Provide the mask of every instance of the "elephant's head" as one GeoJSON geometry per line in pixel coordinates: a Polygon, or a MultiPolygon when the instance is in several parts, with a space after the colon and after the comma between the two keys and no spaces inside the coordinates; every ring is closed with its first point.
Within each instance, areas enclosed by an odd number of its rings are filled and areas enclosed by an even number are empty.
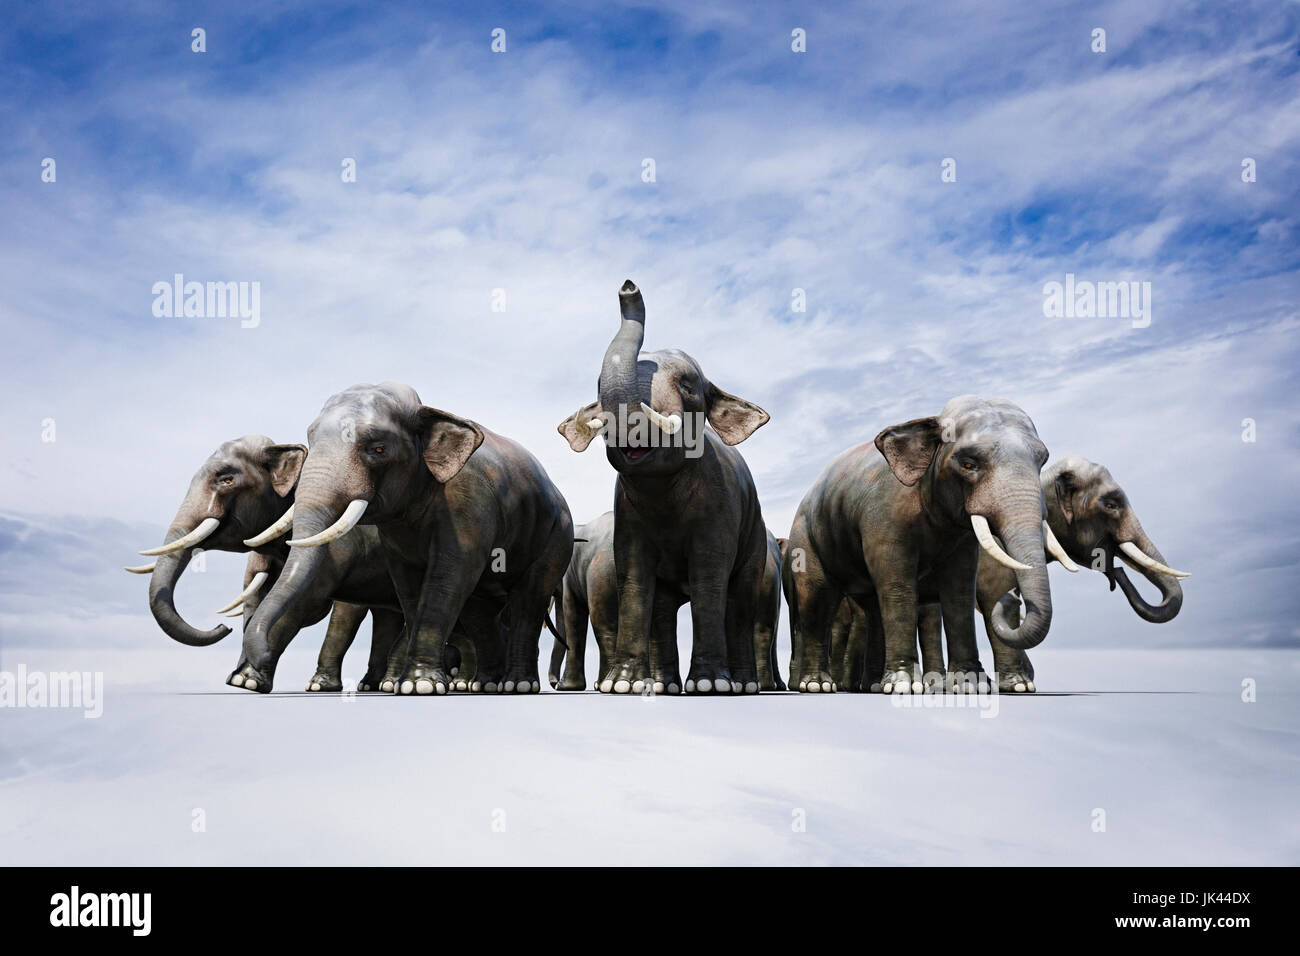
{"type": "Polygon", "coordinates": [[[620,290],[621,325],[605,354],[597,387],[598,399],[578,410],[556,428],[574,451],[583,452],[597,434],[604,434],[608,459],[614,468],[628,477],[671,474],[702,453],[706,420],[726,445],[737,445],[770,419],[768,413],[756,405],[728,393],[711,383],[693,358],[678,349],[641,353],[645,327],[645,307],[640,290],[628,279],[620,290]]]}
{"type": "Polygon", "coordinates": [[[206,631],[191,626],[177,612],[173,593],[176,584],[199,544],[205,550],[241,552],[270,544],[273,537],[252,539],[265,528],[279,524],[288,529],[283,517],[292,507],[294,489],[307,448],[299,444],[278,444],[263,435],[248,435],[222,444],[195,474],[188,491],[167,532],[164,545],[140,552],[158,558],[152,567],[130,569],[141,573],[151,570],[150,607],[157,623],[174,641],[193,646],[207,646],[224,638],[231,630],[223,624],[206,631]]]}
{"type": "Polygon", "coordinates": [[[387,382],[376,385],[356,385],[331,397],[308,430],[308,449],[296,490],[290,554],[277,584],[260,606],[248,628],[255,640],[266,632],[307,586],[323,558],[323,545],[343,537],[359,523],[378,524],[397,519],[425,503],[438,487],[453,479],[485,438],[482,429],[472,422],[423,405],[414,389],[402,383],[387,382]]]}
{"type": "Polygon", "coordinates": [[[1104,571],[1110,580],[1112,589],[1118,584],[1136,613],[1149,622],[1166,623],[1178,615],[1182,602],[1180,579],[1189,575],[1166,566],[1162,555],[1146,534],[1124,491],[1105,467],[1078,456],[1070,456],[1043,472],[1042,485],[1050,523],[1064,548],[1075,561],[1104,571]],[[1153,606],[1143,599],[1123,568],[1115,565],[1117,555],[1160,589],[1160,601],[1153,606]]]}
{"type": "Polygon", "coordinates": [[[1045,509],[1039,474],[1049,455],[1029,416],[1012,402],[998,399],[987,401],[969,395],[951,399],[939,416],[914,420],[885,429],[875,438],[875,444],[897,479],[908,487],[922,482],[921,495],[927,509],[954,523],[972,528],[981,547],[992,558],[1014,570],[1027,615],[1019,627],[1011,627],[999,610],[993,621],[997,636],[1012,648],[1030,648],[1044,641],[1050,627],[1052,608],[1045,558],[1045,509]]]}

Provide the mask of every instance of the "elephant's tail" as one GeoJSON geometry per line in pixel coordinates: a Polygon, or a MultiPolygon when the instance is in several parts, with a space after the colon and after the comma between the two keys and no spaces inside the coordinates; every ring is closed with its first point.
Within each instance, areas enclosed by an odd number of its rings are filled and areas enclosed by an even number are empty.
{"type": "Polygon", "coordinates": [[[546,625],[554,637],[548,675],[549,681],[553,688],[558,686],[565,656],[568,649],[567,638],[564,632],[563,585],[562,581],[552,597],[545,619],[546,625]],[[553,622],[551,614],[552,609],[555,613],[553,622]]]}

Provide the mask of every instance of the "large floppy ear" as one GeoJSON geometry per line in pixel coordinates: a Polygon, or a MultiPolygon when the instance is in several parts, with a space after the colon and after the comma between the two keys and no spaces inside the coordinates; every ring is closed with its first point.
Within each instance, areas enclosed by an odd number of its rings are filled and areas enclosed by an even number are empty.
{"type": "Polygon", "coordinates": [[[272,486],[278,496],[285,497],[294,489],[298,480],[300,471],[308,450],[306,446],[299,444],[279,444],[268,446],[265,452],[265,463],[270,473],[272,486]]]}
{"type": "Polygon", "coordinates": [[[759,406],[724,391],[709,382],[706,395],[708,420],[725,444],[730,446],[738,444],[746,439],[756,430],[770,420],[770,415],[759,406]]]}
{"type": "Polygon", "coordinates": [[[426,465],[435,478],[442,483],[450,481],[462,468],[484,440],[483,432],[476,423],[428,406],[421,405],[417,414],[420,431],[424,439],[423,456],[426,465]]]}
{"type": "Polygon", "coordinates": [[[941,426],[939,417],[929,417],[913,420],[884,429],[875,437],[875,445],[885,459],[896,478],[906,486],[914,486],[928,469],[941,442],[941,426]]]}
{"type": "Polygon", "coordinates": [[[600,430],[601,418],[603,412],[599,399],[583,407],[557,425],[557,432],[567,440],[572,450],[576,452],[584,452],[600,430]]]}
{"type": "Polygon", "coordinates": [[[1079,488],[1078,479],[1074,472],[1064,469],[1058,472],[1054,480],[1054,487],[1057,500],[1068,524],[1074,522],[1074,497],[1079,488]]]}

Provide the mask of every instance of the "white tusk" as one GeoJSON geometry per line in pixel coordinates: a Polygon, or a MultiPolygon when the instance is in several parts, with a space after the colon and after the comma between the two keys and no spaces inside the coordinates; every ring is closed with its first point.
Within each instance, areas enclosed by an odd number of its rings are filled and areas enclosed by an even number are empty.
{"type": "Polygon", "coordinates": [[[294,508],[291,504],[289,509],[272,525],[259,534],[242,542],[249,547],[256,548],[277,538],[289,531],[292,527],[294,508]]]}
{"type": "Polygon", "coordinates": [[[223,615],[229,618],[242,617],[244,613],[244,609],[242,605],[223,615]]]}
{"type": "Polygon", "coordinates": [[[643,402],[641,406],[642,411],[651,419],[660,430],[666,434],[671,435],[680,430],[682,423],[682,417],[676,413],[666,416],[658,412],[650,406],[643,402]]]}
{"type": "Polygon", "coordinates": [[[259,591],[268,576],[267,572],[259,571],[254,576],[247,587],[240,593],[238,597],[222,608],[218,609],[216,613],[221,614],[231,611],[241,605],[250,597],[259,591]]]}
{"type": "Polygon", "coordinates": [[[151,574],[155,568],[156,562],[152,562],[148,564],[137,566],[127,566],[122,569],[133,574],[151,574]]]}
{"type": "Polygon", "coordinates": [[[1020,562],[1009,556],[997,542],[992,534],[988,521],[980,515],[971,515],[971,523],[980,545],[993,559],[1012,570],[1021,571],[1032,570],[1031,566],[1020,562]]]}
{"type": "Polygon", "coordinates": [[[586,423],[586,428],[593,436],[600,433],[604,426],[604,421],[600,418],[593,418],[586,423]]]}
{"type": "Polygon", "coordinates": [[[1175,570],[1165,565],[1148,556],[1132,542],[1120,542],[1119,547],[1124,554],[1138,564],[1152,571],[1180,579],[1189,577],[1191,573],[1175,570]]]}
{"type": "Polygon", "coordinates": [[[354,499],[349,504],[339,519],[328,528],[305,539],[290,540],[288,544],[292,547],[314,547],[334,541],[351,531],[359,521],[368,505],[367,501],[359,499],[354,499]]]}
{"type": "Polygon", "coordinates": [[[202,541],[214,532],[220,523],[218,518],[209,517],[202,520],[197,527],[185,535],[167,544],[138,552],[144,556],[152,556],[168,554],[188,548],[202,541]]]}
{"type": "Polygon", "coordinates": [[[1080,569],[1069,556],[1054,535],[1047,520],[1043,520],[1043,530],[1046,550],[1061,563],[1066,570],[1072,573],[1078,572],[1080,569]]]}

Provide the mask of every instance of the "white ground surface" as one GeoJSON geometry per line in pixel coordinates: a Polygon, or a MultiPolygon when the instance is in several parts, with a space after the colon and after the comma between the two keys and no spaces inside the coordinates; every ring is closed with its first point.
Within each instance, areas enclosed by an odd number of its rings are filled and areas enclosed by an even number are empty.
{"type": "MultiPolygon", "coordinates": [[[[1048,692],[1024,699],[1001,695],[993,718],[973,709],[900,709],[885,697],[773,695],[736,699],[607,699],[591,693],[510,699],[469,696],[429,699],[299,694],[315,657],[306,646],[287,655],[277,676],[281,691],[267,698],[221,686],[238,647],[224,644],[205,650],[33,652],[8,649],[0,668],[102,669],[106,681],[103,717],[87,720],[76,710],[0,709],[0,856],[9,864],[509,863],[1300,864],[1300,737],[1300,655],[1286,651],[1045,651],[1037,658],[1041,688],[1048,692]],[[1244,678],[1257,680],[1257,703],[1240,700],[1244,678]],[[204,813],[206,832],[191,829],[195,808],[204,813]],[[1092,829],[1097,808],[1105,811],[1105,833],[1092,829]],[[804,833],[791,827],[797,809],[805,813],[804,833]]],[[[365,663],[359,646],[344,673],[355,679],[365,663]]]]}

